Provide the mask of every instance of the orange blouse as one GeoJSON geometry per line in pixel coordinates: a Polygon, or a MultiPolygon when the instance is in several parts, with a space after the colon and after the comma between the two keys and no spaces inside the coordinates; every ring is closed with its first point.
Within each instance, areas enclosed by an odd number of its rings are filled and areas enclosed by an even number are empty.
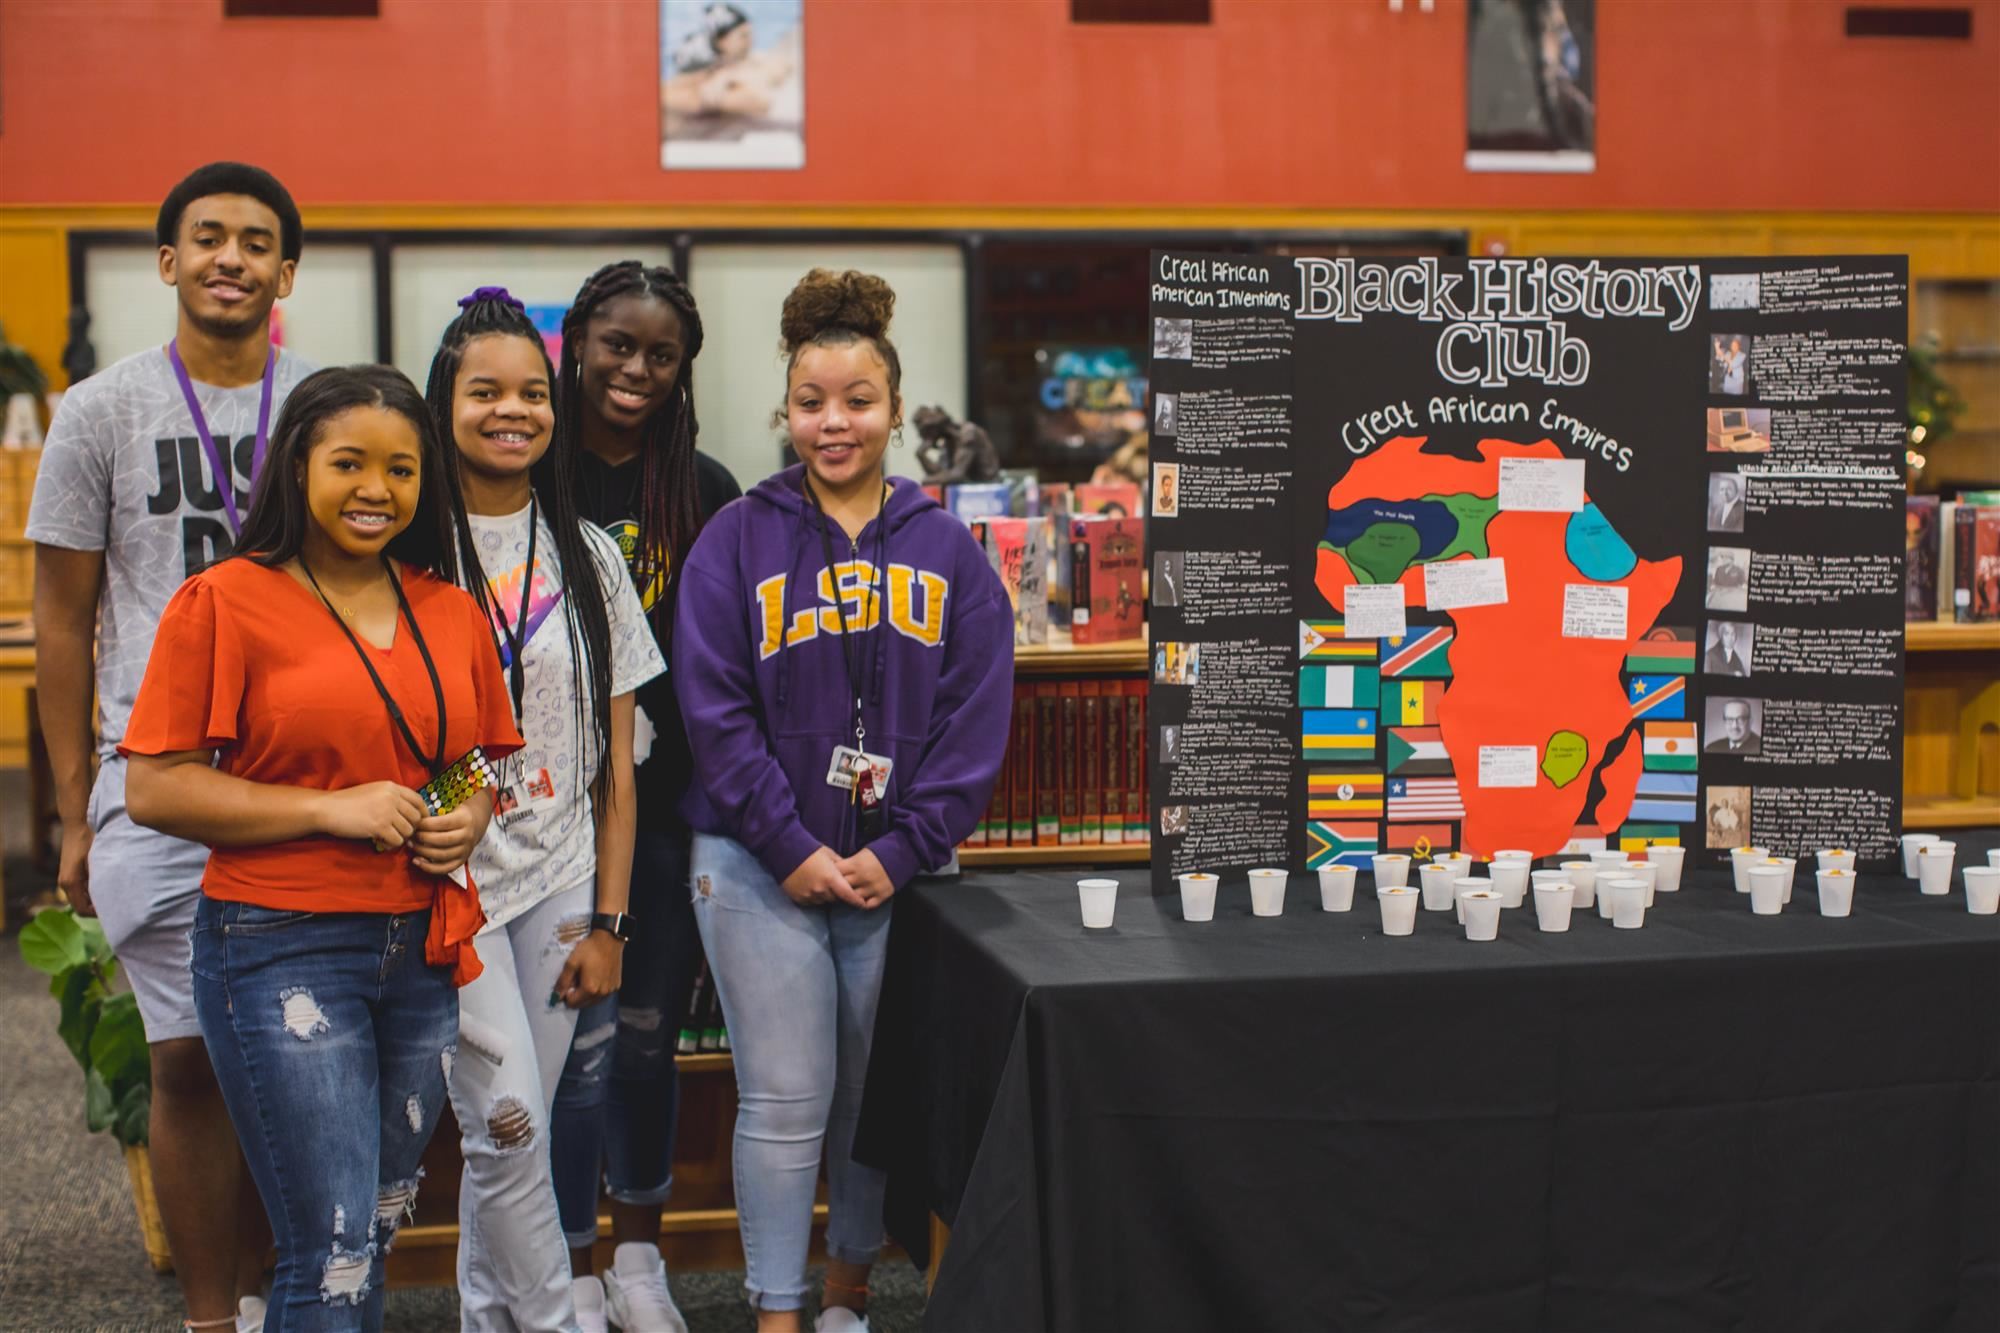
{"type": "MultiPolygon", "coordinates": [[[[184,583],[166,607],[120,751],[132,756],[214,749],[220,771],[258,783],[335,791],[382,780],[420,789],[432,776],[401,735],[341,626],[316,595],[286,572],[240,558],[223,561],[184,583]]],[[[481,969],[469,941],[483,923],[476,890],[418,870],[407,852],[378,853],[366,842],[317,835],[272,845],[212,847],[202,883],[208,896],[290,911],[396,913],[433,909],[426,956],[433,965],[452,965],[461,986],[481,969]]],[[[433,576],[406,567],[399,570],[410,608],[437,669],[446,707],[445,763],[479,745],[495,760],[522,747],[492,637],[470,595],[433,576]]],[[[387,652],[358,639],[419,740],[431,746],[440,726],[431,681],[407,622],[399,615],[395,638],[387,652]]]]}

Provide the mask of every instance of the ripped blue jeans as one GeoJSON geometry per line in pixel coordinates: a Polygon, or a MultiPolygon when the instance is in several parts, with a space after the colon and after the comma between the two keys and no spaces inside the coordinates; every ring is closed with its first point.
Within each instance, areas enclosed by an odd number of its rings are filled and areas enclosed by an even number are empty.
{"type": "Polygon", "coordinates": [[[268,1333],[382,1329],[385,1253],[414,1206],[422,1154],[447,1099],[446,1078],[457,1049],[458,999],[447,969],[430,967],[423,956],[429,914],[321,914],[277,910],[203,897],[196,911],[191,965],[197,1018],[230,1115],[274,1230],[278,1263],[265,1326],[268,1333]]]}

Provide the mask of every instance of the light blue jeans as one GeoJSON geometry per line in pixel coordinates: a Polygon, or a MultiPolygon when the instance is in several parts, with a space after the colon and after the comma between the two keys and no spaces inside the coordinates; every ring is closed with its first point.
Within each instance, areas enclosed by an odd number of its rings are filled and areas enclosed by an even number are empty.
{"type": "Polygon", "coordinates": [[[697,833],[692,850],[692,903],[731,1039],[739,1100],[734,1139],[734,1185],[746,1265],[746,1290],[754,1307],[771,1310],[801,1309],[818,1170],[824,1145],[830,1190],[827,1252],[834,1259],[867,1265],[877,1259],[883,1240],[884,1174],[853,1162],[852,1149],[881,985],[893,901],[870,912],[845,906],[802,907],[794,903],[755,857],[732,839],[697,833]]]}

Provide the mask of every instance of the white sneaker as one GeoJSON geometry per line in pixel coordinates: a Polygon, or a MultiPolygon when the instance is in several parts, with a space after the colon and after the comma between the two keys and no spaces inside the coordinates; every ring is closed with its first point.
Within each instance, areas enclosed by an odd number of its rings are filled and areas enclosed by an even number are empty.
{"type": "Polygon", "coordinates": [[[619,1244],[614,1251],[614,1267],[602,1275],[609,1320],[626,1333],[687,1333],[687,1326],[671,1297],[663,1260],[656,1247],[640,1242],[619,1244]]]}
{"type": "Polygon", "coordinates": [[[246,1296],[239,1299],[235,1323],[236,1333],[262,1333],[264,1327],[267,1305],[264,1298],[257,1296],[246,1296]]]}
{"type": "Polygon", "coordinates": [[[823,1309],[815,1321],[815,1333],[867,1333],[869,1325],[865,1316],[841,1306],[828,1306],[823,1309]]]}
{"type": "Polygon", "coordinates": [[[608,1333],[604,1285],[594,1276],[573,1277],[572,1286],[573,1307],[581,1333],[608,1333]]]}

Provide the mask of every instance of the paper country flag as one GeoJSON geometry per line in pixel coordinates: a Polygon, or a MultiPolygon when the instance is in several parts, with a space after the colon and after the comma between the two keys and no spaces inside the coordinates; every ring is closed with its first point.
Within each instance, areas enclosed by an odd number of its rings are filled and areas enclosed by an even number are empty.
{"type": "Polygon", "coordinates": [[[1379,686],[1379,673],[1375,667],[1350,665],[1309,665],[1299,668],[1299,704],[1304,707],[1333,707],[1337,708],[1370,707],[1376,702],[1379,686]]]}
{"type": "Polygon", "coordinates": [[[1629,815],[1633,820],[1672,823],[1691,823],[1695,819],[1697,775],[1693,773],[1664,772],[1654,771],[1641,774],[1629,815]]]}
{"type": "Polygon", "coordinates": [[[1308,770],[1308,817],[1313,820],[1335,820],[1362,817],[1380,818],[1383,813],[1384,776],[1379,770],[1340,768],[1308,770]]]}
{"type": "Polygon", "coordinates": [[[1452,627],[1424,627],[1403,636],[1393,636],[1383,641],[1382,674],[1387,677],[1420,678],[1449,678],[1451,674],[1448,652],[1455,634],[1452,627]]]}
{"type": "Polygon", "coordinates": [[[1386,790],[1386,807],[1388,820],[1397,821],[1428,819],[1460,819],[1464,817],[1464,808],[1456,778],[1413,778],[1393,777],[1388,780],[1386,790]]]}
{"type": "Polygon", "coordinates": [[[1419,858],[1436,856],[1456,850],[1456,823],[1393,823],[1386,826],[1387,838],[1387,850],[1405,852],[1419,858]]]}
{"type": "Polygon", "coordinates": [[[1565,843],[1559,854],[1564,857],[1577,858],[1586,856],[1591,852],[1609,850],[1604,832],[1597,825],[1579,825],[1574,828],[1570,837],[1565,843]]]}
{"type": "Polygon", "coordinates": [[[1377,658],[1379,641],[1371,638],[1349,639],[1344,637],[1344,622],[1337,620],[1300,620],[1299,655],[1301,659],[1362,661],[1373,662],[1377,658]]]}
{"type": "Polygon", "coordinates": [[[1632,676],[1628,681],[1627,692],[1634,716],[1658,719],[1682,719],[1685,715],[1685,682],[1678,676],[1632,676]]]}
{"type": "Polygon", "coordinates": [[[1387,680],[1382,683],[1380,693],[1380,709],[1385,725],[1425,726],[1438,722],[1438,710],[1444,691],[1444,682],[1419,680],[1387,680]]]}
{"type": "Polygon", "coordinates": [[[1668,824],[1626,824],[1619,831],[1619,850],[1631,853],[1643,852],[1646,847],[1654,845],[1667,846],[1679,846],[1681,830],[1676,826],[1668,824]]]}
{"type": "Polygon", "coordinates": [[[1446,775],[1452,773],[1452,764],[1441,738],[1441,729],[1436,727],[1392,727],[1388,730],[1387,749],[1387,768],[1390,773],[1406,776],[1423,776],[1446,775]]]}
{"type": "Polygon", "coordinates": [[[1697,660],[1696,631],[1691,627],[1655,627],[1647,631],[1627,655],[1625,667],[1628,672],[1685,675],[1694,673],[1697,660]]]}
{"type": "Polygon", "coordinates": [[[1699,754],[1697,726],[1693,721],[1675,722],[1649,722],[1644,724],[1643,761],[1645,769],[1659,771],[1693,772],[1697,769],[1699,754]]]}
{"type": "Polygon", "coordinates": [[[1376,739],[1376,718],[1372,709],[1305,709],[1302,718],[1302,742],[1307,757],[1338,757],[1343,755],[1372,754],[1376,739]]]}
{"type": "Polygon", "coordinates": [[[1364,869],[1371,867],[1371,857],[1380,850],[1378,826],[1371,822],[1323,822],[1311,821],[1306,824],[1307,870],[1314,870],[1333,865],[1351,865],[1364,869]]]}

